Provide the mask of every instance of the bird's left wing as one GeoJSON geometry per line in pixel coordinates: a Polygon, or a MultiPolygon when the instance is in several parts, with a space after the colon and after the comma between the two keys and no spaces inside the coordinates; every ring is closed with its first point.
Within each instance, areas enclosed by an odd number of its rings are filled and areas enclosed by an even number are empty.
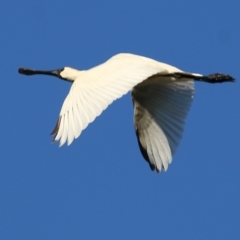
{"type": "Polygon", "coordinates": [[[180,71],[180,70],[169,65],[163,64],[148,58],[138,56],[130,54],[118,54],[110,59],[106,62],[96,67],[86,71],[83,71],[81,76],[76,79],[73,84],[68,95],[63,104],[57,124],[52,134],[55,134],[54,141],[60,141],[60,147],[67,141],[68,145],[71,144],[74,139],[78,137],[81,133],[95,118],[101,114],[104,109],[115,100],[121,97],[132,89],[136,85],[153,75],[165,71],[180,71]]]}
{"type": "Polygon", "coordinates": [[[151,77],[146,81],[139,84],[133,89],[132,94],[134,106],[134,123],[140,149],[142,154],[149,164],[152,170],[156,169],[159,173],[163,169],[166,171],[172,160],[172,156],[175,152],[179,144],[183,132],[185,120],[194,95],[194,85],[193,80],[185,78],[174,78],[160,74],[151,77]]]}

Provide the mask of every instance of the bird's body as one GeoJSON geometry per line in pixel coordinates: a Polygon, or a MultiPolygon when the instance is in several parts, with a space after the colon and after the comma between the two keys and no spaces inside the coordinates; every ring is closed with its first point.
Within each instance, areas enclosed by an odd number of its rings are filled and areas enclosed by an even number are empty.
{"type": "Polygon", "coordinates": [[[119,54],[114,56],[104,63],[88,70],[84,71],[80,71],[67,67],[53,71],[44,71],[32,70],[21,68],[19,72],[27,75],[38,74],[44,74],[57,76],[62,79],[73,82],[71,89],[63,104],[56,127],[52,133],[55,135],[54,141],[60,141],[60,147],[66,142],[70,145],[74,139],[78,137],[87,126],[91,122],[105,110],[108,105],[128,92],[132,90],[132,97],[134,108],[134,125],[140,149],[143,156],[149,162],[151,169],[159,172],[163,169],[166,171],[179,144],[183,131],[184,123],[194,95],[194,84],[193,80],[203,81],[213,83],[217,82],[234,81],[229,75],[217,74],[206,76],[184,72],[173,66],[144,57],[131,54],[119,54]]]}

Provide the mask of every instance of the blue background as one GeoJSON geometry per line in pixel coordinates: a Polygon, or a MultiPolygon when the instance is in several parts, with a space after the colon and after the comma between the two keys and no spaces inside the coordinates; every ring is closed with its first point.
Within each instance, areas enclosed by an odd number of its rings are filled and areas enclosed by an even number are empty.
{"type": "Polygon", "coordinates": [[[214,85],[196,82],[196,95],[187,119],[184,136],[171,164],[167,172],[159,174],[152,172],[139,151],[133,127],[133,111],[130,93],[115,102],[95,120],[71,146],[59,148],[57,144],[52,144],[49,134],[55,125],[62,103],[70,88],[70,84],[52,77],[44,76],[27,77],[18,74],[17,69],[23,67],[42,69],[52,69],[69,66],[79,69],[88,69],[121,52],[128,52],[143,55],[175,66],[186,71],[208,74],[218,72],[228,73],[240,81],[240,19],[239,14],[240,2],[236,0],[201,1],[175,0],[129,1],[125,0],[51,1],[46,0],[36,1],[12,1],[2,0],[0,10],[0,60],[1,68],[0,107],[1,111],[0,146],[0,239],[186,239],[240,239],[240,126],[240,91],[239,82],[214,85]]]}

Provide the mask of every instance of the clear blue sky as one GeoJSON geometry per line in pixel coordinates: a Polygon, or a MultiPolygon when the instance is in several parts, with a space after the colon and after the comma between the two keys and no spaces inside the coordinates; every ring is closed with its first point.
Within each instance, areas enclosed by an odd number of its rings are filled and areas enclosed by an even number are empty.
{"type": "Polygon", "coordinates": [[[84,1],[44,1],[11,1],[3,0],[0,9],[0,52],[1,72],[0,105],[1,113],[0,124],[0,239],[49,239],[53,240],[78,239],[240,239],[240,84],[240,18],[239,14],[240,2],[236,0],[203,1],[175,0],[162,1],[92,0],[84,1]],[[70,66],[80,69],[87,69],[100,63],[119,52],[128,52],[142,55],[171,64],[184,70],[205,74],[221,72],[233,75],[238,81],[233,84],[229,83],[216,85],[196,83],[196,95],[187,120],[183,139],[167,172],[159,174],[152,172],[139,151],[133,127],[133,112],[130,94],[115,102],[95,120],[71,146],[59,148],[57,144],[52,144],[49,134],[55,125],[62,103],[70,88],[70,84],[52,77],[44,76],[27,77],[18,74],[17,69],[21,67],[44,69],[53,69],[65,66],[70,66]]]}

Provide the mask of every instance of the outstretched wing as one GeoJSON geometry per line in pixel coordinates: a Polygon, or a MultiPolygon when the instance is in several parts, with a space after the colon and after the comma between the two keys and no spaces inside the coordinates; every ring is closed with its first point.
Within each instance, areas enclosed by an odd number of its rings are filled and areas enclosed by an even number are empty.
{"type": "Polygon", "coordinates": [[[78,137],[81,133],[95,118],[101,114],[104,109],[115,100],[121,97],[129,91],[135,86],[153,75],[163,72],[167,73],[176,71],[180,72],[180,70],[167,64],[161,63],[148,58],[130,54],[118,54],[110,59],[106,62],[92,69],[82,72],[81,76],[76,79],[73,84],[68,95],[65,100],[62,107],[57,124],[52,134],[55,134],[54,141],[60,141],[60,147],[67,141],[68,145],[71,144],[74,139],[78,137]]]}
{"type": "Polygon", "coordinates": [[[156,169],[159,173],[163,169],[166,171],[172,160],[172,156],[175,152],[178,146],[183,133],[184,123],[194,95],[194,84],[192,80],[181,78],[172,78],[158,74],[154,76],[134,87],[132,94],[134,105],[134,123],[140,149],[144,157],[149,163],[152,170],[156,169]]]}

